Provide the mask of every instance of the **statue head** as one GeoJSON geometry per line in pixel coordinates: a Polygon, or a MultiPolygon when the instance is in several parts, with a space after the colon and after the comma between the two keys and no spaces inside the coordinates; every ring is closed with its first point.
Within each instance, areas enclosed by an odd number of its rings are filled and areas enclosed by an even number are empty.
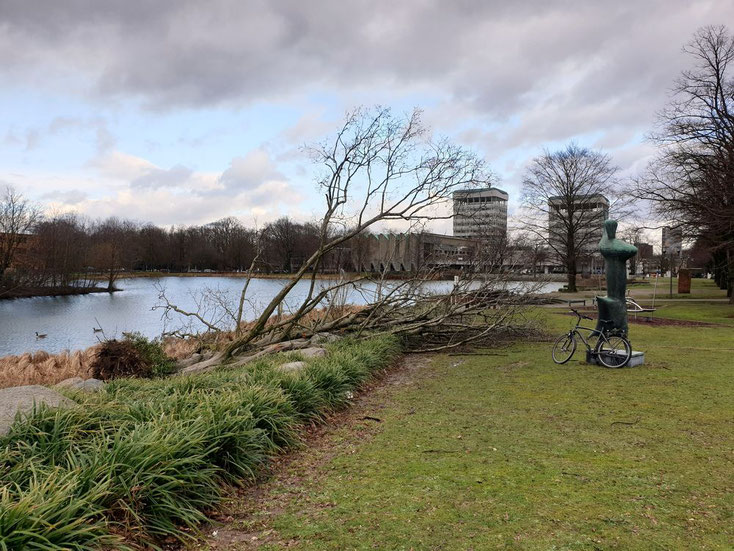
{"type": "Polygon", "coordinates": [[[618,225],[617,220],[607,219],[604,223],[604,228],[607,236],[610,240],[616,238],[616,234],[617,226],[618,225]]]}

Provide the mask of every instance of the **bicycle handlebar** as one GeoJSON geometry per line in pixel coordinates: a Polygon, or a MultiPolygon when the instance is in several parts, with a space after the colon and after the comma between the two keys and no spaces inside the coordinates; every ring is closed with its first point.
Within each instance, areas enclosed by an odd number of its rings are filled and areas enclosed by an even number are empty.
{"type": "Polygon", "coordinates": [[[581,319],[584,319],[593,321],[593,318],[591,317],[580,314],[578,311],[572,308],[570,308],[571,311],[581,319]]]}

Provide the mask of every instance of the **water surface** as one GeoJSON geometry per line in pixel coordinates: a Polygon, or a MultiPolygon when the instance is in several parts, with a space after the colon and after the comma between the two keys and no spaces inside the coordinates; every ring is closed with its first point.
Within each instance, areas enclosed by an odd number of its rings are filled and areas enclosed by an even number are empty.
{"type": "MultiPolygon", "coordinates": [[[[159,336],[162,332],[180,328],[184,323],[179,316],[164,318],[161,311],[152,308],[160,303],[159,294],[163,288],[168,298],[184,310],[195,311],[201,302],[201,293],[206,289],[230,304],[236,304],[245,279],[234,277],[166,277],[162,278],[130,278],[117,281],[121,292],[57,297],[39,297],[0,301],[0,356],[43,350],[54,353],[67,349],[71,350],[82,349],[97,343],[99,339],[121,337],[122,333],[136,331],[152,338],[159,336]],[[48,335],[43,339],[36,339],[35,332],[48,335]],[[103,329],[105,333],[94,333],[94,327],[103,329]]],[[[250,284],[244,317],[251,320],[289,280],[285,279],[253,279],[250,284]]],[[[363,304],[373,298],[376,287],[374,283],[362,283],[360,289],[348,289],[347,302],[354,304],[363,304]]],[[[301,280],[286,298],[284,308],[297,307],[308,292],[308,282],[301,280]]],[[[453,286],[452,282],[441,281],[425,284],[431,292],[446,292],[453,286]]],[[[556,291],[561,284],[549,283],[543,285],[542,292],[556,291]]],[[[202,330],[202,324],[194,323],[193,329],[202,330]]],[[[210,308],[206,315],[210,316],[215,312],[210,308]]]]}

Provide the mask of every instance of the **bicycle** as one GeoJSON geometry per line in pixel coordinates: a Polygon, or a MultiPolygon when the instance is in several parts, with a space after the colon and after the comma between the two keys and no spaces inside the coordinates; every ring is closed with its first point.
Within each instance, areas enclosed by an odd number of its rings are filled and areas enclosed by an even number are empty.
{"type": "Polygon", "coordinates": [[[621,335],[608,335],[596,329],[580,326],[581,319],[593,320],[593,318],[583,315],[571,307],[571,311],[577,316],[576,325],[567,333],[562,335],[555,341],[552,352],[553,361],[558,364],[564,364],[569,361],[574,354],[577,346],[576,336],[580,337],[591,357],[596,357],[601,364],[608,368],[621,368],[628,364],[631,357],[632,351],[629,341],[621,335]],[[594,336],[598,336],[596,344],[592,349],[590,342],[594,336]],[[580,330],[589,331],[588,340],[584,337],[580,330]]]}

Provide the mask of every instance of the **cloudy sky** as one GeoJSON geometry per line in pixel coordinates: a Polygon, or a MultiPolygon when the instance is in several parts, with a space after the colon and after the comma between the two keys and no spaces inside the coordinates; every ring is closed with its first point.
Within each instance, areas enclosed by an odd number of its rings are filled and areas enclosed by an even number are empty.
{"type": "Polygon", "coordinates": [[[730,0],[526,0],[521,2],[487,0],[317,1],[185,0],[0,0],[0,185],[9,184],[50,210],[75,210],[93,217],[116,215],[163,225],[205,223],[231,214],[258,225],[285,214],[304,220],[321,210],[313,182],[313,169],[299,148],[335,131],[347,111],[361,105],[386,105],[401,113],[420,106],[431,129],[473,149],[484,156],[511,197],[510,212],[517,208],[521,178],[526,162],[545,148],[557,148],[570,140],[608,152],[626,175],[637,173],[653,151],[645,139],[677,75],[691,62],[680,50],[699,26],[734,23],[734,3],[730,0]]]}

